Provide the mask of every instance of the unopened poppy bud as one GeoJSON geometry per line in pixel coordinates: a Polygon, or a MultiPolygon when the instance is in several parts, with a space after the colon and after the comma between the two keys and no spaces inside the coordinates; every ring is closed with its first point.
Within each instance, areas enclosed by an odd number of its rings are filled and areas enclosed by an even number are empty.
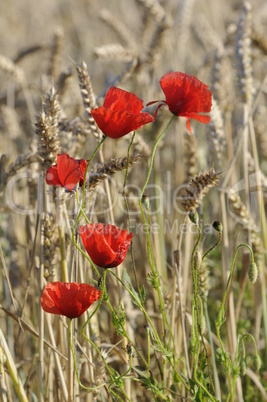
{"type": "Polygon", "coordinates": [[[147,211],[149,211],[150,207],[150,204],[149,197],[145,195],[143,195],[142,197],[142,201],[141,199],[143,205],[144,205],[147,211]]]}
{"type": "Polygon", "coordinates": [[[256,354],[253,360],[253,366],[256,371],[260,370],[261,366],[261,359],[259,355],[257,354],[256,354]]]}
{"type": "Polygon", "coordinates": [[[145,327],[144,328],[147,334],[151,333],[150,332],[150,328],[147,324],[143,326],[145,327]]]}
{"type": "Polygon", "coordinates": [[[256,281],[258,276],[258,269],[256,263],[252,262],[254,263],[251,263],[249,267],[248,274],[249,279],[252,284],[255,284],[256,281]]]}
{"type": "Polygon", "coordinates": [[[199,221],[199,217],[197,212],[195,211],[190,211],[189,216],[188,214],[190,221],[191,219],[191,222],[197,225],[198,225],[199,221]]]}
{"type": "Polygon", "coordinates": [[[243,358],[240,362],[240,375],[243,376],[246,374],[247,366],[245,358],[243,358]]]}
{"type": "Polygon", "coordinates": [[[223,227],[222,223],[218,221],[214,221],[213,224],[213,228],[220,233],[222,233],[223,229],[223,227]]]}

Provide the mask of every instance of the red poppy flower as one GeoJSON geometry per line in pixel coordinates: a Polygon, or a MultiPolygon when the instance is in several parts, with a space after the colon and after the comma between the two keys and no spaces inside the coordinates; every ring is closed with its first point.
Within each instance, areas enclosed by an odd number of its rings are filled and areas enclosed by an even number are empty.
{"type": "Polygon", "coordinates": [[[71,192],[78,182],[80,186],[83,185],[85,171],[88,162],[84,159],[78,160],[71,157],[67,154],[57,154],[57,164],[51,167],[47,170],[46,177],[46,183],[50,185],[65,187],[71,192]]]}
{"type": "Polygon", "coordinates": [[[98,126],[105,135],[114,139],[119,138],[129,133],[142,127],[143,125],[154,121],[154,118],[148,113],[140,111],[143,109],[143,101],[135,95],[131,93],[115,87],[111,87],[108,91],[105,98],[103,106],[91,110],[91,113],[98,126]]]}
{"type": "Polygon", "coordinates": [[[76,318],[82,315],[96,300],[100,299],[101,294],[101,290],[96,290],[93,286],[83,283],[80,284],[75,282],[69,283],[64,283],[59,281],[57,282],[52,282],[45,286],[41,298],[41,305],[44,311],[53,314],[63,315],[69,318],[76,318]]]}
{"type": "Polygon", "coordinates": [[[102,223],[94,224],[91,223],[80,227],[79,232],[86,250],[93,262],[97,265],[104,268],[110,268],[117,267],[125,259],[126,253],[131,242],[133,236],[132,232],[128,234],[126,230],[122,230],[115,226],[110,224],[106,225],[102,223]]]}
{"type": "Polygon", "coordinates": [[[157,108],[155,115],[156,118],[158,109],[165,104],[168,106],[170,111],[175,115],[185,117],[187,118],[187,127],[192,135],[190,124],[190,118],[197,120],[205,124],[210,123],[210,117],[198,113],[210,113],[212,102],[212,96],[211,92],[208,88],[208,86],[203,83],[196,77],[180,72],[169,72],[160,79],[160,84],[166,98],[166,101],[153,101],[148,103],[147,106],[157,102],[162,102],[157,108]]]}

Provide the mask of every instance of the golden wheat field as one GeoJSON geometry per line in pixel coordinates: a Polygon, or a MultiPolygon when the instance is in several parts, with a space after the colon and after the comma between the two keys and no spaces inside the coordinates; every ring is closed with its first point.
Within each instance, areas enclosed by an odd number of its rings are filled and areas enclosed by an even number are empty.
{"type": "Polygon", "coordinates": [[[0,7],[0,402],[174,401],[217,402],[267,401],[267,123],[267,4],[265,0],[114,0],[1,1],[0,7]]]}

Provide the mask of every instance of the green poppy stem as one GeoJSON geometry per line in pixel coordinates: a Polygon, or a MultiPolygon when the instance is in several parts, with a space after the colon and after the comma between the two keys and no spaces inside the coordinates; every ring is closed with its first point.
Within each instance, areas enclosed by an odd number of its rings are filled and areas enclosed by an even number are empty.
{"type": "MultiPolygon", "coordinates": [[[[152,249],[152,247],[148,225],[142,204],[144,192],[148,184],[151,174],[153,166],[153,163],[157,147],[160,141],[170,126],[175,116],[173,115],[166,126],[161,133],[157,139],[154,146],[152,151],[148,174],[144,185],[141,192],[139,199],[139,205],[145,227],[145,230],[147,239],[148,251],[150,267],[154,276],[154,277],[158,277],[158,272],[156,267],[152,249]]],[[[162,313],[164,332],[164,339],[166,335],[167,317],[164,302],[159,280],[155,280],[155,287],[158,294],[161,312],[162,313]]]]}

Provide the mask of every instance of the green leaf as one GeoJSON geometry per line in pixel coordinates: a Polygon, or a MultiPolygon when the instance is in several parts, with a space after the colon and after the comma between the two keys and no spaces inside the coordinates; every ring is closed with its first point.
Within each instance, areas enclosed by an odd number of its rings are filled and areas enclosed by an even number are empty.
{"type": "Polygon", "coordinates": [[[142,285],[141,289],[141,293],[142,303],[145,304],[146,298],[146,291],[144,285],[142,285]]]}
{"type": "Polygon", "coordinates": [[[119,314],[114,310],[113,309],[112,316],[112,320],[113,324],[116,328],[119,335],[123,335],[124,333],[124,327],[126,318],[124,309],[123,308],[121,304],[119,306],[119,314]]]}

